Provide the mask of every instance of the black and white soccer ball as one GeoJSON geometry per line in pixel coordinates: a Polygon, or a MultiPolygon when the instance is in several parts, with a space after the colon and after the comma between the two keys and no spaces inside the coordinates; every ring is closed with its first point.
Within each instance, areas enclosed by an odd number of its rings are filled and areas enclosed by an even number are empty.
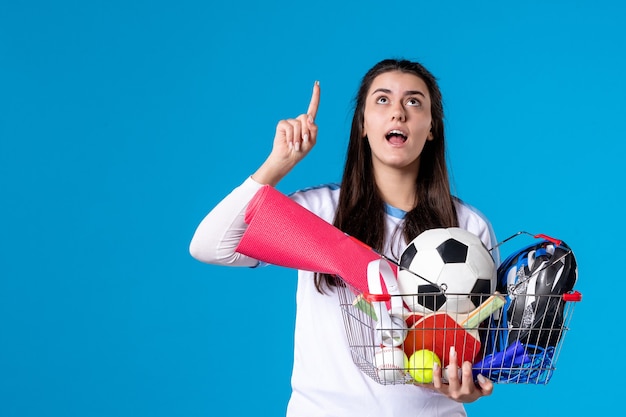
{"type": "Polygon", "coordinates": [[[451,228],[438,228],[426,230],[409,243],[401,256],[398,274],[398,286],[407,307],[414,312],[425,313],[442,310],[449,312],[468,313],[486,299],[480,295],[490,295],[496,290],[496,267],[495,262],[489,251],[478,236],[462,228],[453,227],[451,228]]]}

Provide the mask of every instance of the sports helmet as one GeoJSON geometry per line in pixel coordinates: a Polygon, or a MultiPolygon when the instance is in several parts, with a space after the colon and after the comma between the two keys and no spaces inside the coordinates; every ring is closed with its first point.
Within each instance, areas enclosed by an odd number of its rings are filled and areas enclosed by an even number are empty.
{"type": "Polygon", "coordinates": [[[508,346],[518,340],[525,344],[543,347],[556,346],[560,338],[562,330],[564,302],[561,295],[572,290],[578,277],[576,260],[572,251],[564,242],[550,239],[530,245],[512,254],[502,262],[497,271],[497,290],[507,295],[507,302],[503,310],[503,320],[508,326],[508,346]]]}

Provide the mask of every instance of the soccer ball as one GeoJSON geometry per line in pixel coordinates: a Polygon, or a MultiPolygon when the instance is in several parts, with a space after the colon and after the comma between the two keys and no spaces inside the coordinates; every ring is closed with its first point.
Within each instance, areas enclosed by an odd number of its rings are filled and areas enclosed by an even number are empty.
{"type": "Polygon", "coordinates": [[[398,274],[398,286],[404,302],[410,310],[420,313],[428,313],[440,310],[448,312],[466,313],[471,311],[483,302],[481,294],[487,295],[494,293],[496,286],[496,265],[489,251],[478,237],[465,229],[454,227],[450,228],[438,228],[426,230],[409,243],[401,256],[398,274]]]}

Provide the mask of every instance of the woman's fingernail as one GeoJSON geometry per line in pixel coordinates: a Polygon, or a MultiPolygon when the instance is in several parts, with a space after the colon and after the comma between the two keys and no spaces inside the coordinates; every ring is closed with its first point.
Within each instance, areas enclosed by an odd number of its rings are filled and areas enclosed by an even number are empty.
{"type": "Polygon", "coordinates": [[[456,351],[454,346],[452,346],[450,347],[450,351],[449,355],[452,360],[453,357],[456,358],[456,351]]]}
{"type": "Polygon", "coordinates": [[[477,379],[479,383],[483,383],[486,382],[486,378],[481,374],[478,374],[477,377],[477,379]]]}
{"type": "Polygon", "coordinates": [[[438,371],[440,367],[438,363],[437,362],[433,362],[433,371],[438,371]]]}
{"type": "Polygon", "coordinates": [[[303,140],[305,143],[308,142],[309,138],[308,132],[307,134],[306,132],[303,136],[303,140]]]}
{"type": "Polygon", "coordinates": [[[296,151],[300,151],[300,142],[298,141],[299,142],[295,142],[295,149],[296,151]]]}

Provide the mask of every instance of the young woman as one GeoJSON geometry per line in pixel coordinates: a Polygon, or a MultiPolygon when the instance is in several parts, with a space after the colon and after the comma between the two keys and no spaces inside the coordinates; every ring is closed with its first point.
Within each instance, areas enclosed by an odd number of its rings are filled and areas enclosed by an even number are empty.
{"type": "MultiPolygon", "coordinates": [[[[471,207],[451,195],[445,158],[443,111],[441,94],[434,76],[419,63],[402,60],[383,60],[370,69],[363,78],[357,94],[342,184],[327,185],[295,192],[290,198],[350,235],[355,237],[391,258],[398,259],[408,243],[425,229],[440,227],[462,227],[478,235],[488,248],[496,243],[490,223],[471,207]]],[[[291,397],[287,409],[287,416],[465,416],[463,404],[491,394],[493,382],[479,376],[478,384],[473,382],[470,363],[458,364],[453,356],[448,370],[449,380],[443,384],[440,369],[435,369],[433,383],[428,385],[380,385],[360,371],[352,361],[338,300],[338,292],[346,290],[331,276],[298,271],[297,306],[291,397]]],[[[320,85],[316,82],[307,112],[295,118],[280,121],[277,126],[272,150],[263,164],[218,204],[200,223],[189,246],[193,257],[205,263],[255,267],[259,262],[234,251],[246,228],[243,216],[248,202],[265,183],[274,186],[316,145],[318,129],[315,120],[320,100],[320,85]]]]}

